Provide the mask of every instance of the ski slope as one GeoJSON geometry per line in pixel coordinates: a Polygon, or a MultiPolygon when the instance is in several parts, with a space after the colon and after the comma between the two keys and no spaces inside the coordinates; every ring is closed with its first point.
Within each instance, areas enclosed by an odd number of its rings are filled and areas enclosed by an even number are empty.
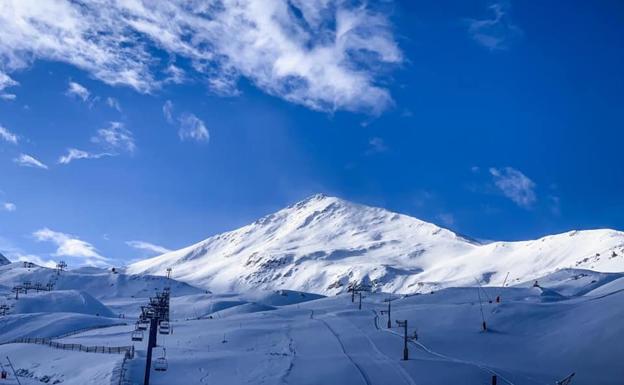
{"type": "MultiPolygon", "coordinates": [[[[624,374],[619,358],[624,354],[624,345],[616,343],[624,338],[622,274],[606,274],[585,270],[565,270],[537,279],[539,287],[529,282],[512,287],[467,287],[447,288],[431,293],[405,296],[381,293],[365,293],[361,311],[348,294],[328,297],[294,291],[257,291],[238,294],[198,293],[172,293],[172,334],[159,336],[153,359],[164,355],[168,361],[168,371],[152,373],[152,385],[225,383],[230,384],[445,384],[449,383],[488,384],[494,373],[502,384],[525,385],[551,384],[575,371],[574,384],[620,384],[624,374]],[[418,332],[418,340],[409,342],[410,360],[402,361],[402,330],[394,324],[397,319],[407,319],[409,335],[418,332]],[[388,330],[385,311],[388,297],[392,299],[392,328],[388,330]],[[481,305],[488,329],[487,333],[481,330],[481,305]],[[502,303],[494,301],[499,295],[502,303]]],[[[124,381],[141,384],[145,362],[146,341],[132,343],[130,336],[139,307],[147,298],[119,297],[110,300],[119,306],[138,309],[123,319],[64,312],[18,313],[0,318],[0,357],[9,357],[24,376],[24,383],[41,383],[41,379],[61,380],[63,384],[118,384],[123,355],[64,351],[38,345],[5,343],[20,337],[57,337],[54,341],[91,346],[114,346],[135,345],[137,355],[124,363],[124,381]]],[[[55,295],[64,296],[66,291],[58,291],[55,295]]]]}
{"type": "Polygon", "coordinates": [[[349,282],[370,282],[376,290],[398,293],[422,293],[450,286],[474,285],[475,277],[486,285],[502,285],[509,272],[507,283],[516,284],[543,276],[563,268],[578,268],[604,272],[624,272],[624,233],[609,229],[566,232],[529,241],[481,244],[430,223],[382,209],[355,204],[333,197],[316,195],[239,229],[214,236],[186,248],[134,263],[127,268],[128,273],[163,275],[171,266],[174,278],[217,292],[241,292],[258,289],[289,289],[329,295],[346,292],[349,282]]]}

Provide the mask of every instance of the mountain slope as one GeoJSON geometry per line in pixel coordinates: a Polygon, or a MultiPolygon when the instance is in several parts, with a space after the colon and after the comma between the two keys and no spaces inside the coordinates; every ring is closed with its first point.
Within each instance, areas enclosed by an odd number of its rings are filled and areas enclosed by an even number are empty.
{"type": "Polygon", "coordinates": [[[239,229],[214,236],[189,247],[135,263],[128,267],[128,273],[165,274],[167,268],[172,267],[175,278],[218,291],[242,291],[254,288],[271,289],[282,288],[328,294],[344,292],[349,282],[370,282],[379,290],[406,293],[427,291],[441,286],[474,284],[475,277],[487,284],[502,284],[508,271],[512,282],[520,282],[541,276],[562,267],[587,268],[603,271],[624,271],[624,233],[611,230],[598,230],[571,232],[523,242],[498,242],[482,245],[461,237],[450,231],[417,219],[385,210],[351,203],[334,197],[316,195],[239,229]]]}

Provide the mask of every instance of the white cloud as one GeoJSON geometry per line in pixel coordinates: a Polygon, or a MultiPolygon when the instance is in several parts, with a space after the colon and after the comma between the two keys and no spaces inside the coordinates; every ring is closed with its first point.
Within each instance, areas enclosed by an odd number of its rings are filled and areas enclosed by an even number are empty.
{"type": "Polygon", "coordinates": [[[376,137],[374,137],[369,140],[369,149],[367,150],[367,154],[370,154],[384,152],[388,150],[388,146],[387,146],[382,138],[376,137]]]}
{"type": "Polygon", "coordinates": [[[16,95],[14,94],[9,93],[5,93],[2,91],[6,88],[17,86],[19,83],[14,80],[8,76],[8,75],[1,71],[0,72],[0,99],[11,101],[16,99],[16,95]]]}
{"type": "Polygon", "coordinates": [[[7,101],[11,101],[15,100],[17,96],[15,94],[3,93],[4,94],[0,94],[0,99],[7,100],[7,101]]]}
{"type": "Polygon", "coordinates": [[[507,48],[512,40],[522,35],[521,29],[512,23],[509,16],[509,3],[505,2],[498,2],[490,5],[488,9],[492,14],[492,18],[480,19],[470,19],[468,29],[471,36],[477,43],[491,50],[501,50],[507,48]]]}
{"type": "Polygon", "coordinates": [[[13,261],[26,262],[31,262],[37,265],[50,268],[55,268],[57,263],[56,261],[50,260],[46,260],[36,255],[29,254],[13,253],[9,253],[8,257],[13,261]]]}
{"type": "Polygon", "coordinates": [[[31,167],[43,169],[48,169],[48,166],[32,156],[27,154],[21,154],[16,158],[15,157],[14,162],[21,166],[27,167],[31,167]]]}
{"type": "Polygon", "coordinates": [[[106,99],[106,103],[109,107],[121,112],[121,108],[120,104],[118,100],[112,97],[107,97],[106,99]]]}
{"type": "Polygon", "coordinates": [[[13,203],[9,202],[5,202],[1,204],[0,205],[0,210],[11,212],[15,211],[17,208],[17,206],[13,203]]]}
{"type": "Polygon", "coordinates": [[[199,142],[208,142],[210,138],[209,133],[203,121],[197,117],[193,114],[188,113],[184,113],[178,118],[179,124],[178,134],[181,140],[193,140],[199,142]]]}
{"type": "Polygon", "coordinates": [[[37,241],[46,241],[51,242],[57,246],[57,249],[53,255],[59,257],[68,257],[80,259],[85,264],[94,266],[104,264],[108,259],[98,253],[97,249],[91,244],[72,235],[60,232],[54,231],[48,228],[43,228],[33,233],[33,235],[37,241]]]}
{"type": "Polygon", "coordinates": [[[18,142],[18,136],[7,129],[1,125],[0,126],[0,138],[8,142],[13,144],[17,144],[18,142]]]}
{"type": "Polygon", "coordinates": [[[164,81],[166,83],[170,83],[179,84],[183,83],[186,79],[186,76],[184,71],[180,68],[172,64],[168,66],[164,72],[166,73],[166,77],[164,81]]]}
{"type": "Polygon", "coordinates": [[[521,172],[511,167],[507,167],[503,169],[491,168],[489,170],[496,186],[506,197],[510,199],[519,206],[525,208],[530,208],[536,200],[535,188],[536,186],[534,182],[521,172]]]}
{"type": "Polygon", "coordinates": [[[132,153],[136,148],[132,132],[125,128],[123,123],[119,122],[110,122],[108,127],[104,128],[98,130],[96,135],[90,139],[92,142],[100,144],[106,148],[112,150],[120,150],[132,153]]]}
{"type": "Polygon", "coordinates": [[[158,254],[162,254],[170,252],[171,250],[164,247],[147,242],[143,241],[139,241],[135,240],[136,241],[127,241],[126,243],[127,245],[137,249],[154,253],[158,254]]]}
{"type": "Polygon", "coordinates": [[[204,122],[192,113],[185,112],[177,116],[177,118],[174,117],[174,108],[173,103],[168,99],[163,105],[162,110],[166,121],[170,124],[175,125],[177,119],[178,130],[178,134],[181,140],[194,140],[200,142],[208,142],[210,138],[209,132],[204,122]]]}
{"type": "Polygon", "coordinates": [[[6,88],[13,87],[19,84],[19,83],[14,80],[6,74],[4,72],[0,71],[0,91],[2,91],[6,88]]]}
{"type": "Polygon", "coordinates": [[[173,124],[174,120],[173,119],[173,103],[169,100],[167,100],[163,105],[162,110],[165,118],[168,123],[173,124]]]}
{"type": "Polygon", "coordinates": [[[29,66],[36,59],[65,62],[87,71],[94,77],[111,85],[127,85],[141,92],[149,92],[169,81],[178,82],[180,74],[170,62],[164,63],[156,52],[162,51],[189,64],[194,76],[218,94],[236,95],[238,79],[244,77],[264,91],[292,102],[322,111],[347,110],[378,114],[393,103],[391,96],[381,84],[380,74],[403,60],[386,14],[365,2],[354,2],[339,0],[237,0],[155,1],[62,0],[52,1],[24,0],[5,0],[0,3],[0,62],[6,72],[29,66]]]}
{"type": "Polygon", "coordinates": [[[98,159],[102,157],[109,156],[113,156],[113,154],[105,153],[98,153],[96,154],[81,150],[73,148],[67,149],[67,154],[60,157],[57,163],[64,164],[70,164],[73,160],[88,159],[98,159]]]}
{"type": "Polygon", "coordinates": [[[88,89],[80,84],[76,82],[70,81],[66,93],[69,96],[74,96],[79,98],[83,101],[85,102],[89,99],[90,95],[90,93],[88,89]]]}

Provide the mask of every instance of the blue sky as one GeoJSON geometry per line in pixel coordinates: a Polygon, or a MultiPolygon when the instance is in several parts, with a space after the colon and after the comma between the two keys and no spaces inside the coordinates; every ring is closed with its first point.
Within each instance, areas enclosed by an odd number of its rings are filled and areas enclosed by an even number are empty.
{"type": "Polygon", "coordinates": [[[71,264],[116,264],[188,245],[219,232],[234,229],[318,191],[412,215],[479,239],[518,240],[569,230],[606,227],[624,230],[624,118],[621,112],[624,99],[624,48],[623,5],[620,1],[527,2],[450,1],[438,2],[277,1],[232,5],[230,1],[195,2],[193,7],[177,1],[148,8],[139,3],[120,2],[113,6],[95,0],[83,8],[69,1],[47,2],[14,0],[0,4],[0,251],[14,259],[25,258],[40,261],[66,260],[71,264]]]}

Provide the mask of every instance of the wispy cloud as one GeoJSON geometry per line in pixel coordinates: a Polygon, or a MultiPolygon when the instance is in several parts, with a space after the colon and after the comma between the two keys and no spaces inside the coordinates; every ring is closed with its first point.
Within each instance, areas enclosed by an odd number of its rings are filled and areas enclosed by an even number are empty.
{"type": "Polygon", "coordinates": [[[9,202],[5,202],[0,204],[0,211],[4,211],[11,212],[15,211],[17,208],[17,206],[13,203],[9,202]]]}
{"type": "Polygon", "coordinates": [[[345,110],[378,114],[393,103],[389,91],[383,87],[382,73],[404,60],[383,7],[371,6],[366,2],[334,0],[309,1],[303,0],[247,1],[224,0],[217,3],[210,1],[136,1],[112,2],[104,0],[84,1],[60,0],[49,2],[29,0],[4,0],[0,5],[0,59],[6,71],[27,67],[36,59],[65,62],[85,70],[94,77],[111,85],[127,85],[141,92],[149,92],[169,81],[178,82],[181,74],[172,62],[163,63],[159,51],[184,61],[194,76],[218,94],[236,95],[238,79],[243,77],[267,93],[313,109],[326,111],[345,110]]]}
{"type": "Polygon", "coordinates": [[[58,163],[63,164],[70,164],[73,160],[88,159],[98,159],[107,156],[112,156],[115,154],[105,153],[89,153],[89,152],[73,148],[68,148],[66,154],[62,156],[58,159],[58,163]]]}
{"type": "Polygon", "coordinates": [[[56,261],[43,259],[39,256],[31,254],[9,253],[8,257],[12,260],[20,262],[31,262],[37,265],[50,268],[55,268],[57,263],[56,261]]]}
{"type": "Polygon", "coordinates": [[[178,118],[179,124],[178,134],[181,140],[193,140],[199,142],[208,142],[210,138],[209,133],[203,121],[197,117],[193,114],[189,113],[184,113],[178,118]]]}
{"type": "Polygon", "coordinates": [[[8,142],[13,144],[17,144],[18,142],[18,136],[10,131],[6,128],[1,125],[0,126],[0,139],[2,139],[8,142]]]}
{"type": "Polygon", "coordinates": [[[107,97],[106,99],[106,103],[109,107],[121,112],[121,106],[118,100],[112,97],[107,97]]]}
{"type": "Polygon", "coordinates": [[[21,166],[26,167],[30,167],[44,169],[48,169],[48,166],[42,162],[30,155],[26,154],[20,154],[16,159],[15,157],[14,162],[21,166]]]}
{"type": "Polygon", "coordinates": [[[174,123],[173,116],[173,103],[169,100],[167,100],[163,105],[162,109],[164,117],[169,124],[173,124],[174,123]]]}
{"type": "Polygon", "coordinates": [[[500,169],[494,168],[489,169],[491,175],[496,186],[506,197],[510,199],[519,206],[525,208],[530,208],[537,200],[535,192],[535,183],[520,171],[510,167],[500,169]]]}
{"type": "Polygon", "coordinates": [[[97,143],[110,150],[117,151],[126,151],[130,153],[135,151],[136,147],[133,135],[131,131],[125,128],[124,124],[120,122],[110,122],[108,127],[104,128],[98,130],[96,135],[91,138],[92,143],[97,143]]]}
{"type": "Polygon", "coordinates": [[[366,153],[369,154],[379,153],[384,152],[388,150],[388,147],[383,139],[379,137],[374,137],[370,139],[369,140],[369,147],[366,153]]]}
{"type": "Polygon", "coordinates": [[[17,95],[3,92],[5,88],[13,87],[18,85],[19,83],[14,80],[6,74],[4,72],[0,71],[0,99],[7,100],[13,100],[17,97],[15,96],[17,95]]]}
{"type": "Polygon", "coordinates": [[[157,254],[162,254],[170,252],[171,250],[161,246],[147,242],[143,241],[133,240],[135,241],[127,241],[126,243],[127,245],[137,249],[157,254]]]}
{"type": "Polygon", "coordinates": [[[178,126],[178,135],[182,141],[189,140],[193,140],[199,142],[208,142],[210,138],[209,132],[205,125],[205,123],[194,114],[186,112],[179,114],[176,118],[174,115],[174,108],[173,103],[168,99],[163,105],[162,109],[165,119],[169,124],[178,126]]]}
{"type": "Polygon", "coordinates": [[[12,87],[18,85],[18,82],[17,82],[10,77],[5,73],[1,71],[0,72],[0,91],[4,90],[6,88],[12,87]]]}
{"type": "Polygon", "coordinates": [[[513,24],[509,15],[510,6],[508,2],[499,2],[489,5],[488,10],[491,14],[491,17],[483,19],[472,19],[468,20],[468,27],[469,33],[474,40],[481,45],[491,50],[500,50],[508,48],[511,42],[522,35],[522,30],[517,26],[513,24]]]}
{"type": "Polygon", "coordinates": [[[77,97],[83,101],[84,102],[85,102],[89,99],[90,95],[90,93],[88,89],[82,85],[76,82],[70,81],[66,93],[69,96],[77,97]]]}
{"type": "Polygon", "coordinates": [[[84,241],[73,235],[55,231],[48,228],[43,228],[33,233],[33,235],[37,241],[44,242],[51,242],[57,246],[57,248],[53,255],[59,257],[69,257],[79,259],[83,264],[95,266],[104,264],[108,259],[100,254],[94,246],[88,242],[84,241]]]}

